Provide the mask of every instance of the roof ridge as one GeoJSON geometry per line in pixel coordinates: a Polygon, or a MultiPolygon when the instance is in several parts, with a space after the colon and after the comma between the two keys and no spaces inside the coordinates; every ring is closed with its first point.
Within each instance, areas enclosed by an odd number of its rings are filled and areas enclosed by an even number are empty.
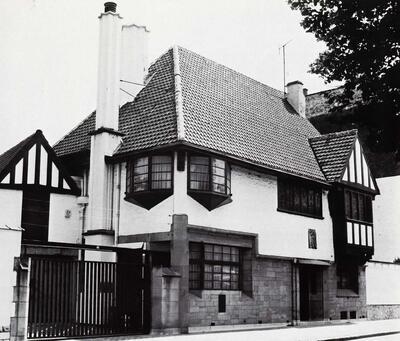
{"type": "Polygon", "coordinates": [[[174,75],[175,97],[175,105],[177,124],[177,140],[184,140],[185,138],[184,120],[183,109],[182,84],[181,86],[180,62],[179,55],[179,48],[176,44],[173,48],[173,58],[174,70],[173,68],[174,75]]]}
{"type": "MultiPolygon", "coordinates": [[[[281,91],[270,86],[245,74],[225,65],[221,63],[217,62],[198,53],[190,50],[184,47],[177,45],[173,46],[179,49],[184,50],[189,53],[194,54],[199,57],[205,60],[220,66],[234,73],[244,77],[248,79],[253,82],[257,83],[275,92],[278,92],[281,96],[278,98],[285,99],[283,91],[281,91]]],[[[274,95],[270,93],[269,93],[269,95],[274,95]]]]}

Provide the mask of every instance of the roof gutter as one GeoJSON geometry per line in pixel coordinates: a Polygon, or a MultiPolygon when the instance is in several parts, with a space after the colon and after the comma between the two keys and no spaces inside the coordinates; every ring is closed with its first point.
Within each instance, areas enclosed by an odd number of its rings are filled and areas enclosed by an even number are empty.
{"type": "Polygon", "coordinates": [[[213,150],[206,147],[199,146],[186,141],[178,141],[176,142],[167,144],[159,146],[143,149],[136,151],[122,154],[114,156],[106,156],[105,159],[106,163],[112,164],[113,163],[117,163],[127,161],[130,157],[154,151],[179,147],[185,147],[189,149],[204,151],[215,155],[224,157],[233,161],[236,161],[238,165],[245,167],[249,167],[257,171],[268,171],[268,173],[278,176],[278,175],[282,175],[291,176],[318,183],[325,188],[331,188],[332,186],[329,182],[322,180],[305,176],[287,171],[269,167],[244,158],[237,157],[230,154],[218,151],[213,150]]]}

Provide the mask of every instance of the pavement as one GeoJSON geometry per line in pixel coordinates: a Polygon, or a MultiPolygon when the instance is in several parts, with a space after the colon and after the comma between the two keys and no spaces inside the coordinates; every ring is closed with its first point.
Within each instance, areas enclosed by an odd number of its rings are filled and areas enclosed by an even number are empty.
{"type": "MultiPolygon", "coordinates": [[[[270,328],[263,329],[263,326],[257,326],[257,329],[250,330],[246,329],[241,330],[236,326],[234,331],[209,331],[202,333],[187,334],[183,335],[157,336],[148,335],[144,336],[133,336],[97,338],[91,338],[91,340],[100,341],[134,340],[143,339],[143,341],[206,341],[210,340],[215,341],[241,341],[245,340],[252,341],[331,341],[338,340],[345,341],[349,340],[370,341],[400,341],[400,319],[393,319],[391,320],[379,320],[375,321],[361,320],[353,320],[349,322],[339,324],[335,323],[315,326],[302,326],[296,327],[270,328]]],[[[0,341],[3,335],[7,333],[0,333],[0,341]]],[[[79,339],[69,339],[73,341],[79,339]]]]}

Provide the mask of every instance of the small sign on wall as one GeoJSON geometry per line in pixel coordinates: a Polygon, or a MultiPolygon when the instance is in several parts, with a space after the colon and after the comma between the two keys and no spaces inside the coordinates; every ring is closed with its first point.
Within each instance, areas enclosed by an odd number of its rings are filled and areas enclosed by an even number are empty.
{"type": "Polygon", "coordinates": [[[67,209],[65,211],[65,218],[68,219],[70,218],[72,214],[71,210],[67,209]]]}
{"type": "Polygon", "coordinates": [[[308,229],[308,247],[311,249],[317,249],[317,243],[316,234],[316,230],[314,229],[308,229]]]}

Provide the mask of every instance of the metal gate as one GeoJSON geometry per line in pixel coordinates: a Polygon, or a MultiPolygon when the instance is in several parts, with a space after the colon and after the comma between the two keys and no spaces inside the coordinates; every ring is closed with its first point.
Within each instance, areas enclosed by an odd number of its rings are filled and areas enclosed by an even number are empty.
{"type": "Polygon", "coordinates": [[[129,257],[122,257],[118,263],[89,261],[78,261],[54,259],[31,258],[29,305],[28,320],[28,338],[86,337],[104,335],[118,335],[125,334],[146,333],[150,331],[151,316],[150,307],[150,254],[143,251],[133,253],[129,253],[129,257]]]}

